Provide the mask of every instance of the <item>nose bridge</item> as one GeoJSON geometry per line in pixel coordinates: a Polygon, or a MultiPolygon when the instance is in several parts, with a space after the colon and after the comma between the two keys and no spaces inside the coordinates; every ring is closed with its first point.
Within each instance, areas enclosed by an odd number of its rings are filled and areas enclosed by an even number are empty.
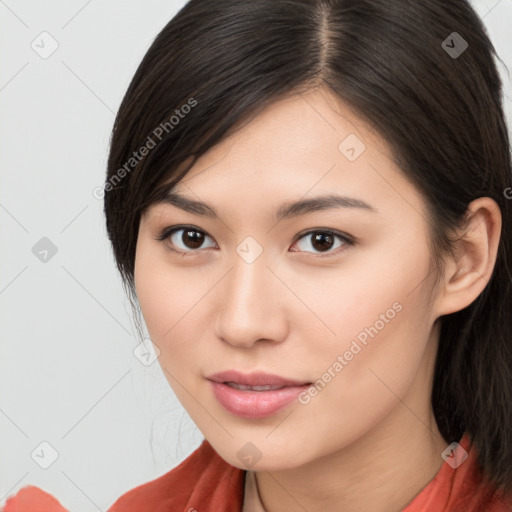
{"type": "Polygon", "coordinates": [[[269,271],[267,267],[268,254],[260,243],[253,236],[249,236],[239,243],[235,250],[236,254],[233,258],[233,270],[229,281],[230,285],[230,294],[237,303],[239,307],[248,313],[252,309],[256,315],[264,305],[261,300],[266,294],[263,293],[268,280],[269,271]]]}
{"type": "Polygon", "coordinates": [[[277,341],[284,336],[284,329],[286,325],[286,320],[283,316],[283,311],[277,305],[279,292],[274,282],[276,278],[267,266],[268,262],[265,252],[257,247],[254,240],[246,240],[237,247],[233,260],[233,268],[226,278],[224,283],[217,321],[218,335],[228,343],[235,345],[249,346],[259,339],[265,339],[277,341]]]}
{"type": "Polygon", "coordinates": [[[261,255],[257,260],[250,262],[244,260],[240,257],[235,258],[234,266],[231,277],[230,283],[232,296],[237,299],[240,306],[246,307],[252,305],[255,311],[264,305],[261,301],[262,296],[267,296],[264,292],[266,287],[268,291],[268,277],[269,271],[266,264],[266,259],[261,255]]]}

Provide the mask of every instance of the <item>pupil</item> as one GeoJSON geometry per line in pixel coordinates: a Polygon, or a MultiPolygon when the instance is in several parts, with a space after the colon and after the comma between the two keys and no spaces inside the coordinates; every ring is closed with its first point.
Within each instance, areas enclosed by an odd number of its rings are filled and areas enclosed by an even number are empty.
{"type": "Polygon", "coordinates": [[[196,231],[190,230],[188,231],[184,231],[182,238],[183,243],[190,248],[195,249],[199,248],[202,244],[204,239],[204,235],[196,231]]]}
{"type": "Polygon", "coordinates": [[[333,236],[330,235],[325,233],[319,233],[314,235],[313,243],[313,247],[318,250],[324,250],[329,249],[332,247],[333,241],[333,236]]]}

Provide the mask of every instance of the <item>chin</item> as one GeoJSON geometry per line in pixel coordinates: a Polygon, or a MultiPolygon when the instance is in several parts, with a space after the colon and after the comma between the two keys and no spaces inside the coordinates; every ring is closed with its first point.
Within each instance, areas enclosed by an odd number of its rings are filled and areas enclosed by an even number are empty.
{"type": "Polygon", "coordinates": [[[300,445],[296,447],[296,443],[280,439],[276,436],[276,445],[268,440],[263,439],[259,440],[254,436],[249,435],[218,443],[207,438],[210,443],[219,456],[231,465],[243,470],[262,471],[282,471],[298,467],[309,462],[314,456],[304,451],[303,441],[296,440],[300,445]]]}

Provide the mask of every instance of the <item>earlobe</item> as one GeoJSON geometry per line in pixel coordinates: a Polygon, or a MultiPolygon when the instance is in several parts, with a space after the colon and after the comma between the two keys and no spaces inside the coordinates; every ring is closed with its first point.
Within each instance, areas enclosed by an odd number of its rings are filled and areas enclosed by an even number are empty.
{"type": "Polygon", "coordinates": [[[493,199],[486,197],[475,199],[468,207],[466,217],[467,221],[459,236],[453,255],[449,256],[445,262],[444,280],[437,300],[436,317],[459,311],[470,305],[479,296],[486,286],[492,274],[496,260],[501,230],[501,213],[498,205],[493,199]]]}

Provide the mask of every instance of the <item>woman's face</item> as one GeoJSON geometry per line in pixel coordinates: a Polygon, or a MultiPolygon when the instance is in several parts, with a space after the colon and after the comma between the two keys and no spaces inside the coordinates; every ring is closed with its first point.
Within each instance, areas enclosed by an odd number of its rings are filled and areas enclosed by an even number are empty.
{"type": "Polygon", "coordinates": [[[302,465],[345,448],[372,435],[404,436],[430,414],[430,386],[437,341],[436,304],[433,289],[435,275],[428,246],[428,223],[424,200],[395,164],[385,143],[328,90],[322,89],[276,102],[201,158],[173,191],[189,201],[209,205],[185,209],[172,202],[152,205],[141,218],[136,254],[135,275],[136,290],[150,337],[160,351],[159,362],[176,395],[200,430],[222,457],[237,467],[274,470],[302,465]]]}

